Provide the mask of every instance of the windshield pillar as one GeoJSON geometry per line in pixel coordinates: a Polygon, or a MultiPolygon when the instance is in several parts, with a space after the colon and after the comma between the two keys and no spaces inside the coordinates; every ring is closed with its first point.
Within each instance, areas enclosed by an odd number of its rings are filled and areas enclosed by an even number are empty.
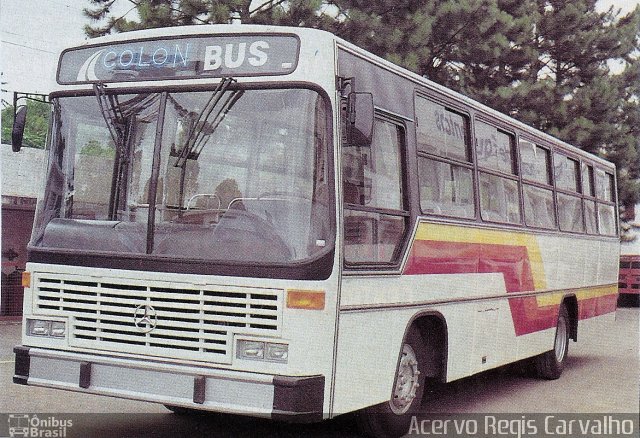
{"type": "Polygon", "coordinates": [[[167,93],[163,92],[160,98],[159,110],[156,129],[154,147],[152,166],[152,170],[149,188],[148,200],[149,204],[149,211],[147,229],[146,250],[147,254],[151,254],[153,250],[155,223],[156,208],[158,189],[158,183],[160,168],[163,131],[166,105],[167,101],[167,93]]]}

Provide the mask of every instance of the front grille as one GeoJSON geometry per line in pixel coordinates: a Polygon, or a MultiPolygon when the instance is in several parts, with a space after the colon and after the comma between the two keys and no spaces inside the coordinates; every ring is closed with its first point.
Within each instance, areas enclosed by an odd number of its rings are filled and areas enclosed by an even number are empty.
{"type": "Polygon", "coordinates": [[[47,274],[34,277],[35,294],[34,299],[34,312],[43,314],[69,317],[69,344],[74,347],[126,352],[156,356],[230,363],[231,359],[233,334],[279,336],[281,327],[282,291],[277,289],[219,286],[196,286],[183,284],[100,278],[98,282],[94,278],[47,274]]]}

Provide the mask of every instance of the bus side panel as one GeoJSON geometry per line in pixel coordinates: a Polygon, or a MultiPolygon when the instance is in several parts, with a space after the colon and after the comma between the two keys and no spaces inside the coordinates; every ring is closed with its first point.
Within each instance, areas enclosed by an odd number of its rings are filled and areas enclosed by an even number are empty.
{"type": "Polygon", "coordinates": [[[506,299],[489,301],[469,301],[469,297],[478,297],[482,292],[504,293],[504,282],[500,274],[490,274],[391,276],[345,277],[342,284],[341,305],[336,371],[334,413],[342,413],[387,401],[391,394],[401,343],[410,322],[415,318],[428,313],[441,315],[447,325],[448,346],[447,375],[451,380],[500,365],[516,354],[515,335],[510,321],[495,322],[507,318],[509,307],[506,299]],[[427,301],[450,302],[446,304],[428,306],[415,304],[427,301]],[[498,348],[498,344],[512,347],[511,352],[498,348]]]}
{"type": "MultiPolygon", "coordinates": [[[[499,299],[451,302],[433,306],[378,309],[349,310],[341,312],[335,385],[334,414],[340,414],[388,401],[391,395],[401,343],[408,325],[411,321],[424,315],[439,314],[446,323],[447,336],[446,355],[447,359],[444,379],[448,382],[510,363],[520,358],[532,356],[548,350],[553,345],[554,329],[543,330],[518,338],[515,333],[509,301],[506,297],[499,299]]],[[[429,290],[428,283],[432,283],[427,275],[412,279],[417,287],[404,289],[410,297],[413,290],[429,290]]],[[[359,280],[371,286],[371,295],[378,296],[377,292],[391,289],[382,277],[376,287],[373,279],[359,280]]],[[[341,296],[349,295],[349,282],[356,279],[346,279],[341,296]]],[[[485,276],[486,283],[491,284],[491,274],[485,276]]],[[[422,333],[428,337],[430,333],[422,333]]]]}
{"type": "Polygon", "coordinates": [[[410,310],[361,312],[341,313],[340,320],[334,394],[333,414],[337,415],[353,411],[389,400],[401,343],[407,323],[412,314],[410,310]]]}
{"type": "Polygon", "coordinates": [[[566,297],[576,298],[578,321],[605,321],[611,318],[601,316],[615,312],[617,251],[616,240],[598,240],[554,233],[536,235],[522,231],[486,229],[420,222],[404,267],[403,275],[348,276],[343,279],[341,295],[336,384],[336,412],[342,412],[386,401],[390,396],[400,344],[407,326],[412,319],[428,312],[439,313],[446,322],[448,338],[446,380],[450,381],[552,350],[560,305],[566,297]]]}

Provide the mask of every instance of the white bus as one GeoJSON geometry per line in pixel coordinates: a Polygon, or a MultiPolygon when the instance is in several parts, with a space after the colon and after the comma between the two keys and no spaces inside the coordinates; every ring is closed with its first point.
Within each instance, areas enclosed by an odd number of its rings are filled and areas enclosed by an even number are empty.
{"type": "MultiPolygon", "coordinates": [[[[525,358],[534,358],[539,375],[554,380],[563,371],[569,339],[576,340],[581,326],[611,320],[616,307],[619,246],[614,166],[379,58],[328,33],[311,29],[232,25],[217,25],[145,30],[91,40],[62,52],[57,73],[58,90],[51,94],[52,115],[46,183],[38,203],[26,270],[22,345],[16,348],[15,383],[157,402],[174,410],[195,409],[259,416],[290,421],[318,421],[356,410],[363,430],[372,435],[399,435],[406,431],[430,381],[448,382],[525,358]]],[[[22,115],[13,130],[19,144],[22,115]]]]}

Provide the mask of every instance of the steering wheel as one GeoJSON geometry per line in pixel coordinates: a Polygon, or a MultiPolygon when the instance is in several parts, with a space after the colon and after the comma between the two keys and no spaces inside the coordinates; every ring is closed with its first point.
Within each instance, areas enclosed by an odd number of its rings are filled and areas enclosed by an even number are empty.
{"type": "MultiPolygon", "coordinates": [[[[284,260],[291,260],[293,257],[293,251],[280,234],[278,234],[271,223],[262,217],[250,211],[242,209],[229,209],[222,217],[217,227],[224,225],[222,221],[237,221],[247,223],[260,236],[269,242],[273,244],[273,249],[279,254],[281,254],[284,260]]],[[[221,231],[225,228],[220,228],[221,231]]]]}

